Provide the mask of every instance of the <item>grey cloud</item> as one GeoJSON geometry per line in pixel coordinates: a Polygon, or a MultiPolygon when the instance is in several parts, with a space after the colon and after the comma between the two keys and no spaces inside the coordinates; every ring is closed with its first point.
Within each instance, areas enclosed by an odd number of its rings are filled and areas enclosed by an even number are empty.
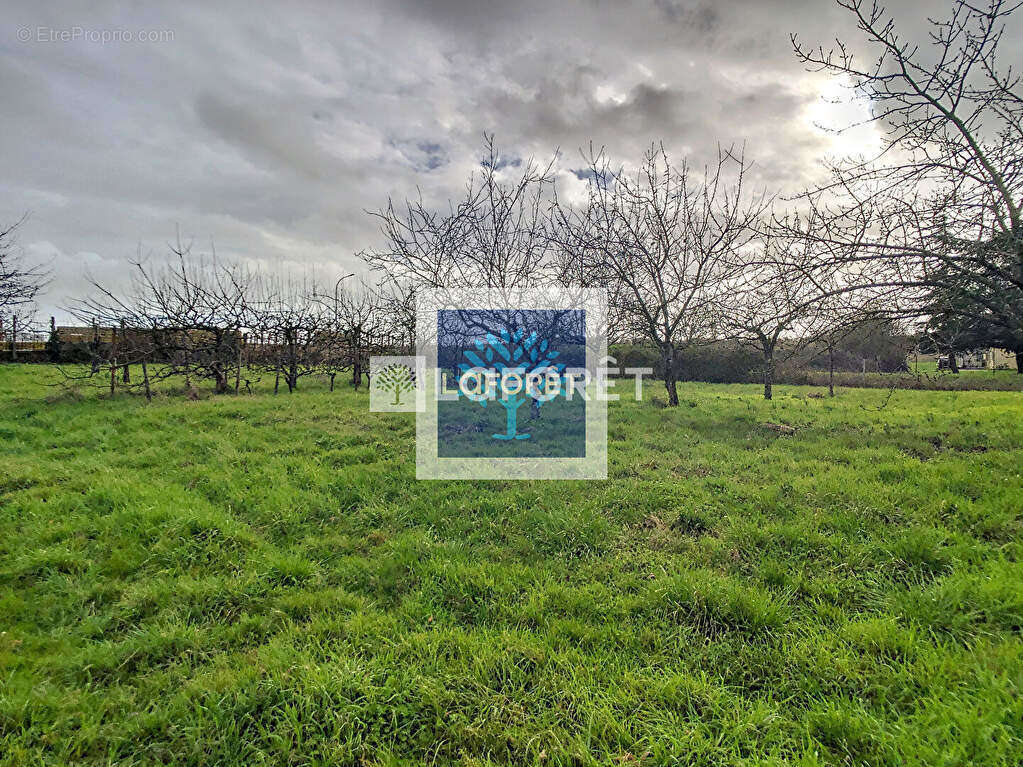
{"type": "Polygon", "coordinates": [[[336,158],[319,148],[308,123],[314,120],[312,115],[293,111],[281,104],[247,103],[223,99],[209,92],[202,92],[197,99],[196,110],[200,122],[222,140],[240,151],[254,166],[270,171],[291,172],[300,178],[320,180],[340,169],[336,158]]]}
{"type": "MultiPolygon", "coordinates": [[[[744,144],[759,183],[791,190],[806,180],[830,144],[806,119],[821,80],[806,73],[791,54],[790,32],[809,42],[856,37],[848,18],[827,0],[566,0],[562,1],[436,0],[250,5],[189,2],[148,6],[117,2],[44,4],[20,0],[7,9],[0,30],[0,90],[6,97],[0,144],[0,222],[32,212],[19,237],[26,251],[53,264],[56,277],[42,308],[47,313],[83,291],[86,270],[111,282],[127,282],[127,263],[139,251],[160,258],[177,226],[202,249],[214,241],[219,254],[269,269],[306,269],[324,274],[358,267],[355,252],[378,243],[378,227],[363,211],[383,206],[389,196],[417,195],[439,205],[460,193],[468,174],[479,167],[481,134],[494,132],[506,162],[548,157],[560,147],[563,178],[574,181],[582,171],[578,151],[593,142],[622,162],[635,161],[653,141],[663,141],[670,152],[704,159],[720,145],[744,144]],[[19,42],[18,28],[168,29],[174,39],[160,43],[19,42]]],[[[921,39],[925,15],[939,13],[927,0],[903,0],[892,7],[909,36],[921,39]]]]}

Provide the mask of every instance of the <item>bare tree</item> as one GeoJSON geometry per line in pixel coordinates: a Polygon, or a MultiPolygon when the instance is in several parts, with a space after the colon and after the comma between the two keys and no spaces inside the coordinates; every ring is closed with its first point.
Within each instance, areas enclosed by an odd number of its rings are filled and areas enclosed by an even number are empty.
{"type": "Polygon", "coordinates": [[[15,235],[17,228],[24,222],[25,216],[18,221],[0,231],[0,315],[7,313],[24,315],[25,307],[30,306],[47,282],[48,274],[42,266],[25,264],[18,250],[15,235]]]}
{"type": "Polygon", "coordinates": [[[742,344],[755,349],[761,356],[764,399],[772,399],[776,366],[780,361],[790,358],[833,324],[834,318],[829,310],[829,300],[833,296],[822,276],[809,268],[813,255],[806,251],[804,242],[767,234],[752,248],[740,255],[742,268],[729,284],[719,309],[723,327],[728,335],[742,344]]]}
{"type": "Polygon", "coordinates": [[[993,331],[991,335],[1023,352],[1023,102],[1019,79],[998,55],[1005,26],[1020,4],[995,0],[980,4],[956,0],[946,21],[930,20],[929,44],[922,46],[903,39],[883,7],[863,0],[837,0],[853,17],[861,35],[877,56],[862,65],[841,40],[833,50],[805,47],[793,36],[796,55],[813,70],[826,72],[851,83],[854,93],[871,102],[871,120],[884,128],[883,150],[875,157],[832,163],[830,180],[803,195],[813,214],[802,222],[821,224],[802,232],[841,249],[830,256],[858,274],[849,287],[897,287],[907,314],[927,315],[935,288],[953,300],[945,306],[993,331]]]}
{"type": "MultiPolygon", "coordinates": [[[[363,376],[370,373],[369,356],[381,348],[381,340],[385,335],[386,324],[378,293],[362,282],[358,287],[342,291],[335,290],[334,295],[327,300],[319,299],[328,309],[327,318],[330,332],[323,335],[329,336],[331,343],[324,363],[332,370],[350,369],[352,373],[352,384],[355,389],[361,387],[363,376]]],[[[331,390],[333,390],[333,377],[331,377],[331,390]]]]}
{"type": "Polygon", "coordinates": [[[363,375],[368,375],[370,370],[369,357],[374,351],[379,349],[378,339],[380,332],[380,310],[372,293],[363,286],[360,290],[349,292],[344,298],[342,305],[342,333],[352,371],[352,385],[357,389],[361,386],[363,375]]]}
{"type": "Polygon", "coordinates": [[[8,308],[7,312],[0,311],[0,347],[5,351],[9,351],[9,359],[16,362],[19,343],[32,340],[38,337],[40,331],[37,322],[36,308],[34,303],[23,303],[8,308]]]}
{"type": "Polygon", "coordinates": [[[330,391],[334,392],[336,377],[348,367],[348,362],[342,326],[342,283],[354,276],[354,274],[341,275],[335,282],[332,294],[319,294],[314,291],[312,298],[323,306],[326,310],[323,323],[319,334],[319,362],[321,370],[328,378],[330,391]]]}
{"type": "Polygon", "coordinates": [[[92,280],[93,295],[73,303],[67,308],[72,315],[96,328],[94,341],[90,346],[93,361],[91,375],[103,367],[111,370],[111,394],[115,389],[114,369],[122,369],[122,384],[129,384],[128,369],[133,364],[144,365],[144,386],[148,390],[150,380],[181,376],[189,388],[194,380],[212,380],[217,393],[229,392],[231,375],[239,363],[239,350],[249,311],[249,292],[253,277],[240,267],[217,262],[215,250],[209,258],[192,256],[190,246],[178,242],[171,247],[171,258],[162,266],[150,266],[140,256],[132,263],[132,287],[123,294],[92,280]]]}
{"type": "Polygon", "coordinates": [[[331,345],[331,320],[329,312],[317,298],[319,294],[315,287],[286,279],[261,279],[249,305],[248,317],[251,328],[259,340],[259,354],[254,356],[254,362],[275,375],[274,393],[278,393],[280,380],[283,378],[290,394],[296,391],[300,378],[316,373],[320,368],[324,353],[331,345]]]}
{"type": "Polygon", "coordinates": [[[386,244],[382,249],[366,251],[361,255],[372,268],[386,272],[390,277],[429,287],[518,286],[545,279],[551,248],[547,210],[553,188],[553,159],[543,166],[530,159],[506,158],[501,155],[492,136],[484,134],[484,153],[479,171],[470,178],[462,198],[443,212],[431,209],[421,200],[408,200],[400,207],[390,201],[385,209],[374,214],[379,220],[386,244]]]}
{"type": "Polygon", "coordinates": [[[29,336],[36,330],[35,319],[35,299],[45,286],[49,275],[42,266],[25,263],[18,249],[15,237],[16,229],[26,218],[22,217],[19,221],[0,231],[0,341],[9,339],[11,359],[15,359],[18,339],[29,336]]]}
{"type": "Polygon", "coordinates": [[[824,350],[812,356],[818,357],[826,353],[828,366],[828,392],[830,397],[835,397],[836,356],[842,347],[850,338],[863,331],[891,319],[891,313],[866,304],[860,304],[855,301],[856,293],[840,292],[828,295],[818,307],[822,325],[814,340],[814,347],[824,350]]]}
{"type": "Polygon", "coordinates": [[[763,195],[748,195],[743,185],[748,166],[742,154],[721,150],[714,165],[697,174],[684,162],[673,165],[663,148],[656,145],[647,152],[639,169],[633,176],[614,169],[604,153],[590,154],[589,203],[582,211],[559,205],[555,213],[561,247],[580,258],[580,270],[595,284],[607,285],[621,334],[647,340],[659,350],[669,405],[677,405],[678,353],[695,341],[713,339],[719,328],[723,293],[738,270],[735,254],[745,247],[754,234],[753,225],[767,207],[763,195]]]}
{"type": "Polygon", "coordinates": [[[379,311],[377,326],[379,344],[393,353],[401,355],[411,355],[415,353],[416,339],[416,285],[408,280],[386,275],[371,289],[379,311]]]}

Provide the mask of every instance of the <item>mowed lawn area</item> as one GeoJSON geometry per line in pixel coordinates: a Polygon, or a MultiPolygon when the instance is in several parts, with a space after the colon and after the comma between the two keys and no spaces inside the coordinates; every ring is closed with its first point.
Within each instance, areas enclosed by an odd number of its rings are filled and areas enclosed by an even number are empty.
{"type": "Polygon", "coordinates": [[[609,412],[610,479],[586,482],[415,481],[413,415],[369,413],[367,395],[303,379],[298,393],[156,398],[61,394],[51,367],[3,365],[0,379],[0,764],[699,764],[1019,764],[1023,751],[1023,393],[841,390],[835,400],[808,396],[814,389],[778,386],[775,401],[764,402],[756,385],[684,384],[677,410],[629,400],[631,381],[609,412]],[[796,426],[792,437],[765,429],[765,420],[796,426]]]}

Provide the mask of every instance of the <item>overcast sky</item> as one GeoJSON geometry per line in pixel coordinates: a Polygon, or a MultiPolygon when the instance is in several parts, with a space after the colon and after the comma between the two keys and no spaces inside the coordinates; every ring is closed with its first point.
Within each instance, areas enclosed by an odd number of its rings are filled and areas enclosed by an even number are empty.
{"type": "MultiPolygon", "coordinates": [[[[6,5],[0,29],[2,223],[29,213],[18,239],[28,258],[49,262],[55,278],[41,305],[45,316],[84,290],[86,273],[109,283],[123,282],[127,263],[141,251],[161,260],[177,228],[203,252],[214,242],[218,255],[327,278],[357,268],[356,251],[380,243],[375,222],[364,212],[421,190],[426,199],[441,202],[457,193],[479,160],[481,133],[494,132],[504,155],[548,157],[560,147],[559,179],[571,195],[581,147],[594,141],[625,162],[637,160],[651,141],[663,141],[671,152],[703,156],[718,144],[745,143],[759,182],[773,191],[792,191],[813,174],[821,157],[876,147],[873,127],[836,138],[814,124],[838,125],[862,115],[863,105],[830,106],[821,99],[842,92],[822,76],[806,72],[791,52],[790,32],[810,42],[856,37],[847,15],[827,0],[496,2],[469,0],[303,4],[164,3],[157,9],[135,4],[42,3],[34,0],[6,5]]],[[[925,12],[944,14],[945,3],[902,0],[890,4],[910,35],[922,34],[925,12]]]]}

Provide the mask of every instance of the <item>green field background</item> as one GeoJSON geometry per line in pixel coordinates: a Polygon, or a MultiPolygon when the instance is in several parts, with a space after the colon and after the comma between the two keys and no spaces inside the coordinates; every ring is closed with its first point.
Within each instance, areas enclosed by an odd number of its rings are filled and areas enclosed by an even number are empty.
{"type": "Polygon", "coordinates": [[[778,386],[773,402],[763,401],[756,385],[683,384],[677,409],[624,399],[610,405],[608,481],[415,481],[413,414],[369,413],[367,394],[305,378],[296,394],[226,396],[159,394],[151,405],[135,395],[63,390],[52,367],[5,365],[0,377],[0,764],[590,764],[1010,765],[1023,756],[1023,395],[1011,392],[938,392],[841,389],[833,400],[808,387],[778,386]],[[791,437],[764,427],[767,421],[796,427],[791,437]]]}

